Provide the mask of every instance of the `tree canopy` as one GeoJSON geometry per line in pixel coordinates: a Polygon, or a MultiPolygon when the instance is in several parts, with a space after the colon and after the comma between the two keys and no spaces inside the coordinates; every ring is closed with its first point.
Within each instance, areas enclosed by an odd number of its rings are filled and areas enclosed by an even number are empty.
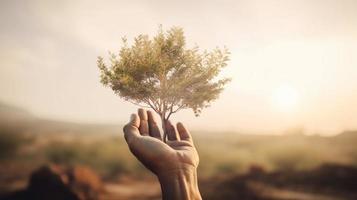
{"type": "Polygon", "coordinates": [[[123,38],[123,45],[118,54],[109,53],[109,62],[105,62],[103,57],[98,57],[97,63],[101,73],[101,81],[104,85],[109,87],[118,95],[128,101],[141,106],[149,107],[159,114],[163,120],[168,120],[171,115],[181,109],[191,108],[197,117],[200,114],[203,108],[207,107],[213,100],[217,99],[224,86],[230,80],[226,78],[218,79],[217,76],[221,70],[226,66],[229,59],[229,52],[226,48],[222,49],[216,48],[210,52],[206,51],[201,52],[197,46],[193,48],[187,48],[183,29],[178,27],[174,27],[164,32],[160,26],[158,33],[152,39],[147,35],[140,35],[135,38],[133,44],[129,45],[126,38],[123,38]]]}

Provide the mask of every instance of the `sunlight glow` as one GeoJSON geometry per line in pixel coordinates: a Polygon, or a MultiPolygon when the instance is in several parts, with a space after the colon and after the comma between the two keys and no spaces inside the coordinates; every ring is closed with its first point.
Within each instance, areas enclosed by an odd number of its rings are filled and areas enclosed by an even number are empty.
{"type": "Polygon", "coordinates": [[[284,85],[279,87],[273,92],[272,98],[274,106],[280,111],[289,112],[293,111],[297,106],[299,99],[299,94],[296,89],[288,85],[284,85]]]}

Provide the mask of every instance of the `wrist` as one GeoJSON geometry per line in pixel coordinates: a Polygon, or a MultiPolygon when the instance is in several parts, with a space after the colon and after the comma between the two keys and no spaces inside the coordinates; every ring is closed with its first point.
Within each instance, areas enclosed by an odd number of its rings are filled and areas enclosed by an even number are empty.
{"type": "Polygon", "coordinates": [[[162,199],[165,200],[200,200],[202,199],[198,188],[197,171],[196,167],[189,165],[174,169],[169,169],[164,172],[157,174],[161,186],[162,194],[162,199]]]}

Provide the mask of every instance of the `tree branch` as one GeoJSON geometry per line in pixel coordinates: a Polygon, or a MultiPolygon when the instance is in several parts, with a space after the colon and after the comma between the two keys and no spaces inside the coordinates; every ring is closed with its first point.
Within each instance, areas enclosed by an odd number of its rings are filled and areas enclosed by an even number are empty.
{"type": "Polygon", "coordinates": [[[154,105],[154,106],[159,114],[160,111],[161,113],[159,103],[158,101],[161,99],[159,99],[155,101],[150,99],[151,101],[154,105]]]}
{"type": "Polygon", "coordinates": [[[135,101],[125,100],[128,101],[130,103],[131,103],[140,107],[151,108],[149,106],[143,105],[139,103],[133,102],[135,101]]]}
{"type": "Polygon", "coordinates": [[[170,112],[167,117],[166,120],[168,120],[171,115],[177,112],[184,107],[184,104],[182,104],[179,106],[174,110],[173,109],[174,104],[172,104],[172,106],[170,108],[170,112]]]}
{"type": "Polygon", "coordinates": [[[172,113],[175,113],[184,107],[184,104],[182,104],[179,106],[178,107],[176,110],[172,111],[172,113]]]}
{"type": "Polygon", "coordinates": [[[170,110],[168,115],[166,119],[167,121],[173,112],[173,103],[170,107],[170,110]]]}
{"type": "Polygon", "coordinates": [[[159,112],[154,104],[155,103],[151,100],[149,99],[148,98],[147,103],[155,112],[159,114],[161,112],[159,112]]]}

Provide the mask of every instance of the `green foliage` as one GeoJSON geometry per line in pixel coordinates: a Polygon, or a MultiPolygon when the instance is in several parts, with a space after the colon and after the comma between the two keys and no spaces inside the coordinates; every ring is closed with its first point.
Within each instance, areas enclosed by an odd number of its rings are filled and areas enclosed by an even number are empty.
{"type": "Polygon", "coordinates": [[[62,164],[71,165],[81,160],[81,154],[83,154],[82,150],[78,144],[75,145],[57,142],[53,142],[52,144],[47,147],[45,151],[47,159],[51,162],[58,164],[62,164]]]}
{"type": "Polygon", "coordinates": [[[124,143],[118,142],[117,138],[108,138],[99,140],[91,138],[89,143],[87,140],[86,142],[75,140],[70,142],[58,141],[51,141],[46,145],[42,151],[45,152],[45,161],[62,165],[77,165],[77,164],[89,166],[99,173],[103,178],[107,179],[111,179],[115,178],[124,173],[131,173],[134,168],[136,164],[133,159],[130,155],[127,148],[124,143]]]}
{"type": "Polygon", "coordinates": [[[163,120],[167,120],[171,114],[176,112],[181,109],[191,108],[197,117],[205,106],[206,108],[212,100],[217,99],[224,86],[230,80],[225,78],[217,80],[217,76],[223,67],[227,66],[228,57],[229,53],[227,49],[222,50],[217,48],[210,52],[205,51],[201,54],[198,47],[190,49],[186,48],[186,44],[184,34],[181,28],[174,27],[165,32],[160,28],[156,36],[151,39],[146,35],[140,35],[136,37],[132,46],[129,46],[125,37],[123,40],[124,45],[120,50],[118,55],[110,53],[110,64],[109,68],[102,57],[98,58],[98,66],[101,72],[101,82],[112,89],[115,93],[126,100],[135,104],[148,106],[157,112],[163,120]]]}
{"type": "MultiPolygon", "coordinates": [[[[296,134],[277,136],[240,134],[234,133],[210,133],[204,132],[194,132],[196,145],[200,156],[199,172],[201,177],[206,177],[225,174],[241,174],[250,170],[252,165],[261,167],[267,171],[294,171],[310,169],[325,163],[335,163],[353,166],[357,166],[357,148],[355,144],[357,140],[356,134],[332,137],[308,136],[296,134]]],[[[0,128],[0,163],[7,162],[16,163],[29,169],[33,169],[43,164],[50,162],[66,165],[74,165],[78,164],[91,167],[106,180],[113,180],[122,175],[146,175],[148,171],[136,161],[135,157],[131,155],[124,140],[119,136],[110,135],[120,129],[115,127],[97,129],[101,136],[87,133],[94,128],[90,125],[87,129],[76,129],[70,133],[46,134],[42,132],[30,139],[19,131],[5,131],[0,128]]]]}
{"type": "Polygon", "coordinates": [[[271,147],[265,151],[265,155],[266,159],[270,162],[274,170],[287,171],[295,171],[305,169],[310,169],[316,167],[321,164],[321,160],[328,160],[322,156],[325,156],[312,146],[308,145],[302,145],[291,143],[289,147],[284,145],[276,147],[271,147]]]}
{"type": "Polygon", "coordinates": [[[4,160],[13,158],[17,153],[22,144],[25,142],[25,138],[21,137],[23,136],[12,131],[4,129],[1,129],[0,132],[0,160],[4,160]]]}

